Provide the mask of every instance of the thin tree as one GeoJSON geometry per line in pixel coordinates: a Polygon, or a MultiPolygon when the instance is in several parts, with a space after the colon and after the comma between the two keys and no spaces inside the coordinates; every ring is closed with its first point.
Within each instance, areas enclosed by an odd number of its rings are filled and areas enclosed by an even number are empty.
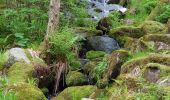
{"type": "MultiPolygon", "coordinates": [[[[44,37],[44,41],[45,45],[44,46],[46,61],[49,65],[50,63],[50,55],[47,51],[49,48],[50,50],[50,40],[49,42],[50,36],[52,36],[57,29],[59,22],[60,5],[60,0],[50,0],[49,16],[48,24],[45,39],[44,37]]],[[[60,80],[61,74],[66,72],[66,69],[64,68],[67,68],[67,63],[63,63],[66,61],[62,61],[61,63],[61,58],[54,67],[56,75],[55,76],[54,94],[56,94],[56,92],[57,92],[60,80]]]]}

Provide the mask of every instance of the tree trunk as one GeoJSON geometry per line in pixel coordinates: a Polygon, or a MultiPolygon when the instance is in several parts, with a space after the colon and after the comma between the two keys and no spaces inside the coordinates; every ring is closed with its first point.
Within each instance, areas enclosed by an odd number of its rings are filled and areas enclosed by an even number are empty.
{"type": "Polygon", "coordinates": [[[42,54],[45,54],[45,58],[48,65],[49,63],[50,58],[48,52],[47,54],[47,50],[50,48],[49,39],[49,38],[54,32],[57,28],[58,27],[59,19],[60,5],[60,0],[50,0],[49,13],[49,17],[47,29],[46,34],[44,38],[44,41],[42,47],[43,45],[42,50],[42,54]]]}

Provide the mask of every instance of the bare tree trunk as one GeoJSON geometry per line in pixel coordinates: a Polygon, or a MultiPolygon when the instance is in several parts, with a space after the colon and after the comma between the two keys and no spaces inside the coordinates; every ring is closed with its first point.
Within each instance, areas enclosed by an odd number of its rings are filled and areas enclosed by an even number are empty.
{"type": "Polygon", "coordinates": [[[46,34],[44,38],[43,46],[42,50],[43,49],[42,53],[45,53],[45,58],[48,65],[49,63],[49,59],[50,61],[49,54],[47,52],[47,51],[50,47],[49,40],[49,38],[54,32],[57,28],[58,27],[59,19],[60,5],[60,0],[50,0],[49,17],[47,29],[46,34]]]}
{"type": "Polygon", "coordinates": [[[49,15],[49,19],[48,23],[47,30],[45,38],[45,40],[48,40],[49,36],[55,31],[57,27],[59,22],[59,18],[60,6],[60,0],[51,0],[50,3],[49,15]]]}

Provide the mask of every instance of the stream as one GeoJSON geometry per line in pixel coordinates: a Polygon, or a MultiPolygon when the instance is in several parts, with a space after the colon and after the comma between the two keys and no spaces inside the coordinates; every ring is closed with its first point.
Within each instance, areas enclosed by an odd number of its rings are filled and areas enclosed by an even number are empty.
{"type": "Polygon", "coordinates": [[[108,1],[110,0],[88,0],[88,12],[91,17],[95,20],[99,20],[104,17],[107,17],[109,14],[109,12],[114,11],[119,11],[123,13],[125,13],[127,10],[128,9],[120,5],[116,4],[108,4],[108,1]]]}

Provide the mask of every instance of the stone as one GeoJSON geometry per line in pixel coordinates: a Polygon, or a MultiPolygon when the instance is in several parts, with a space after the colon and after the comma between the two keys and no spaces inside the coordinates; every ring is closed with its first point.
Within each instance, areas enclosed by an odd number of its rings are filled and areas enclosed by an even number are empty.
{"type": "Polygon", "coordinates": [[[123,50],[116,50],[118,51],[114,51],[110,56],[108,62],[109,63],[107,68],[103,75],[103,78],[100,80],[98,82],[99,86],[98,84],[98,88],[105,88],[112,79],[115,79],[120,73],[122,63],[123,65],[124,60],[128,55],[129,53],[127,51],[123,50]]]}
{"type": "Polygon", "coordinates": [[[117,38],[126,37],[139,38],[145,35],[140,27],[128,26],[122,26],[111,30],[109,34],[109,36],[115,38],[117,40],[119,39],[117,38]]]}
{"type": "Polygon", "coordinates": [[[19,61],[21,62],[17,62],[10,67],[7,73],[7,77],[9,78],[10,82],[11,83],[26,82],[29,80],[27,79],[32,79],[33,78],[33,74],[32,76],[34,70],[33,66],[31,64],[27,64],[23,62],[19,61]]]}
{"type": "Polygon", "coordinates": [[[26,55],[26,54],[22,48],[14,48],[10,49],[9,51],[7,51],[9,55],[7,63],[7,67],[9,67],[14,64],[14,63],[19,61],[22,60],[26,63],[29,64],[30,64],[30,60],[29,59],[26,55]]]}
{"type": "Polygon", "coordinates": [[[75,71],[72,71],[68,73],[66,77],[66,82],[67,86],[78,86],[83,85],[87,83],[87,79],[86,76],[79,72],[75,71]]]}
{"type": "Polygon", "coordinates": [[[168,50],[170,50],[170,35],[168,34],[149,34],[147,35],[146,35],[140,39],[144,41],[145,41],[148,46],[149,42],[151,43],[152,42],[153,47],[155,51],[168,50]]]}
{"type": "Polygon", "coordinates": [[[103,34],[105,34],[109,32],[112,26],[111,19],[109,17],[105,17],[101,19],[100,19],[96,28],[98,30],[104,31],[103,32],[103,34]]]}
{"type": "Polygon", "coordinates": [[[31,85],[27,83],[18,83],[7,87],[8,90],[10,90],[14,91],[17,98],[17,100],[47,100],[47,99],[41,90],[37,87],[31,85]]]}
{"type": "Polygon", "coordinates": [[[119,45],[115,39],[114,41],[114,39],[107,36],[96,36],[88,38],[88,42],[91,47],[95,50],[98,51],[103,51],[109,53],[110,53],[114,50],[116,50],[120,48],[119,45]]]}
{"type": "Polygon", "coordinates": [[[149,34],[167,34],[168,33],[168,29],[165,25],[155,21],[145,21],[142,26],[143,27],[141,27],[144,33],[149,34]]]}
{"type": "Polygon", "coordinates": [[[69,87],[65,89],[56,97],[52,98],[52,100],[81,100],[83,98],[87,98],[94,92],[95,92],[96,89],[97,91],[97,87],[95,86],[89,85],[85,85],[83,86],[77,86],[69,87]]]}

